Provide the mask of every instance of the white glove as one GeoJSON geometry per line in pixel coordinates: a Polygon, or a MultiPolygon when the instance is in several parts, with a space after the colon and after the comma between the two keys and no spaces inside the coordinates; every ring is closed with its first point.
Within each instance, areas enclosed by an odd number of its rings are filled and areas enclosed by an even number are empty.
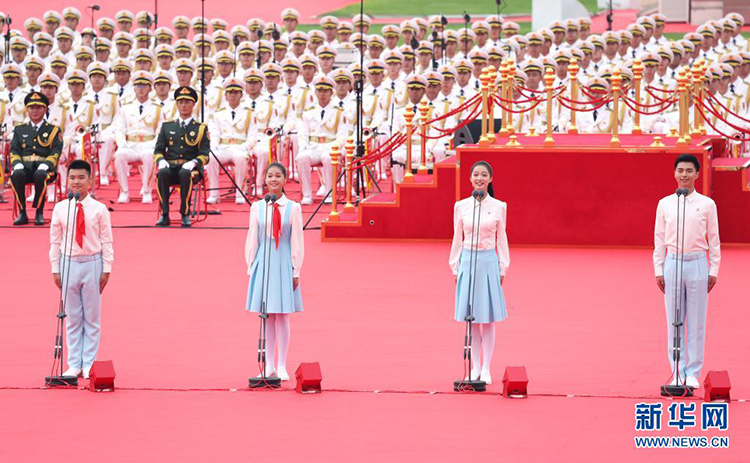
{"type": "Polygon", "coordinates": [[[194,161],[189,161],[185,163],[184,163],[182,167],[183,169],[187,170],[191,170],[196,166],[196,162],[194,161]]]}
{"type": "Polygon", "coordinates": [[[17,163],[13,168],[14,172],[16,170],[22,170],[24,169],[24,165],[21,163],[17,163]]]}
{"type": "Polygon", "coordinates": [[[158,162],[158,169],[167,168],[169,167],[169,163],[165,160],[163,159],[158,162]]]}
{"type": "Polygon", "coordinates": [[[47,164],[41,164],[37,169],[39,170],[46,171],[50,168],[49,167],[47,164]]]}

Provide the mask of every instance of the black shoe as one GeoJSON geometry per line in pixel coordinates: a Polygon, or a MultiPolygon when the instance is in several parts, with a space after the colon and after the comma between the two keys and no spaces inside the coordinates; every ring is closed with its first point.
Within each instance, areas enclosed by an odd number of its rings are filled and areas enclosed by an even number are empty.
{"type": "Polygon", "coordinates": [[[34,222],[34,225],[39,226],[44,225],[45,222],[44,217],[43,209],[39,208],[41,209],[37,209],[34,222]]]}
{"type": "Polygon", "coordinates": [[[27,225],[29,222],[27,214],[25,210],[21,211],[16,219],[13,223],[14,226],[18,226],[27,225]]]}
{"type": "Polygon", "coordinates": [[[171,224],[171,222],[168,214],[163,214],[159,219],[156,224],[157,227],[169,227],[171,224]]]}
{"type": "Polygon", "coordinates": [[[181,226],[184,227],[191,227],[192,225],[190,218],[188,215],[183,215],[181,221],[181,226]]]}

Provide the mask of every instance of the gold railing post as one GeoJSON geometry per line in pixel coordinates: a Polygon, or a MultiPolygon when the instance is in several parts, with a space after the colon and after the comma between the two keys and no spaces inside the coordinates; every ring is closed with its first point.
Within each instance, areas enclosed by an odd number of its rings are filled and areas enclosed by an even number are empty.
{"type": "Polygon", "coordinates": [[[635,59],[633,65],[634,82],[636,109],[634,112],[634,126],[632,130],[632,134],[642,134],[642,130],[640,123],[641,115],[639,111],[641,102],[641,95],[642,77],[644,68],[640,59],[635,59]]]}
{"type": "MultiPolygon", "coordinates": [[[[351,194],[353,186],[353,173],[352,169],[353,167],[355,144],[353,138],[349,137],[347,140],[345,147],[346,155],[346,179],[345,184],[346,202],[343,209],[343,212],[350,213],[355,211],[355,207],[352,202],[352,198],[351,194]]],[[[336,181],[335,177],[333,181],[336,181]]]]}
{"type": "Polygon", "coordinates": [[[693,95],[694,117],[694,121],[691,133],[694,136],[701,136],[701,120],[700,113],[698,110],[702,96],[703,88],[703,76],[701,63],[700,60],[694,64],[690,70],[693,80],[693,95]]]}
{"type": "Polygon", "coordinates": [[[426,165],[427,148],[428,124],[428,116],[429,108],[427,99],[423,98],[420,103],[419,110],[421,117],[421,151],[420,164],[418,168],[418,174],[425,175],[428,173],[428,169],[426,165]]]}
{"type": "Polygon", "coordinates": [[[615,69],[611,78],[613,97],[612,129],[612,137],[610,141],[610,147],[620,147],[619,130],[619,102],[622,79],[619,69],[615,69]]]}
{"type": "Polygon", "coordinates": [[[515,130],[513,122],[513,94],[513,90],[515,83],[515,78],[516,66],[515,61],[511,58],[508,62],[506,85],[506,95],[505,99],[511,103],[506,103],[511,111],[507,111],[506,121],[508,134],[513,134],[515,130]]]}
{"type": "Polygon", "coordinates": [[[411,167],[412,157],[412,147],[413,125],[413,121],[415,114],[410,104],[407,103],[407,108],[405,112],[406,128],[406,151],[405,172],[403,180],[404,183],[412,183],[414,180],[411,167]]]}
{"type": "Polygon", "coordinates": [[[678,86],[679,123],[679,132],[678,130],[679,137],[675,146],[682,147],[688,146],[689,142],[686,136],[687,125],[685,120],[686,116],[685,109],[685,99],[687,87],[687,78],[684,69],[680,71],[680,72],[677,78],[678,86]]]}
{"type": "MultiPolygon", "coordinates": [[[[497,72],[494,66],[489,66],[489,84],[488,97],[490,100],[490,107],[494,106],[492,100],[496,94],[497,90],[496,82],[497,78],[497,72]]],[[[490,144],[494,143],[496,139],[496,135],[494,121],[495,120],[494,115],[495,111],[493,109],[489,111],[488,120],[488,132],[487,136],[490,144]]]]}
{"type": "Polygon", "coordinates": [[[576,58],[573,58],[568,68],[570,76],[570,81],[571,107],[572,107],[571,112],[570,124],[568,130],[568,134],[578,134],[578,129],[576,123],[576,117],[577,107],[576,103],[578,96],[578,81],[577,76],[579,69],[576,58]]]}
{"type": "Polygon", "coordinates": [[[339,169],[338,170],[340,155],[340,150],[338,144],[333,144],[330,155],[332,164],[333,176],[332,197],[332,208],[327,220],[330,222],[339,222],[340,215],[337,210],[338,202],[337,194],[339,169]]]}
{"type": "Polygon", "coordinates": [[[543,147],[554,147],[555,143],[552,134],[552,94],[553,88],[552,88],[555,78],[554,72],[551,68],[547,68],[545,72],[544,80],[546,91],[546,100],[547,105],[546,110],[547,115],[546,126],[547,124],[546,133],[546,137],[543,143],[543,147]]]}
{"type": "MultiPolygon", "coordinates": [[[[500,71],[500,82],[499,95],[502,100],[507,100],[506,94],[508,69],[509,61],[505,60],[501,62],[500,71]]],[[[502,137],[507,136],[508,134],[507,115],[507,111],[503,110],[501,114],[501,126],[498,134],[502,137]]],[[[503,101],[501,102],[505,105],[507,105],[507,102],[503,101]]]]}
{"type": "Polygon", "coordinates": [[[482,111],[481,132],[481,136],[478,145],[484,147],[489,146],[489,140],[487,136],[488,126],[487,117],[488,109],[488,85],[489,81],[488,74],[488,68],[484,67],[480,76],[481,84],[481,97],[482,111]]]}

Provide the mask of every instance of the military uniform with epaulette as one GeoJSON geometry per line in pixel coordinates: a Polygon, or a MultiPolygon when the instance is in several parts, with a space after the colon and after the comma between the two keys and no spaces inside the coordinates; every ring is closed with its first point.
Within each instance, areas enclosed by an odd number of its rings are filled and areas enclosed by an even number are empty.
{"type": "Polygon", "coordinates": [[[204,168],[209,161],[210,147],[209,133],[206,124],[200,123],[191,118],[187,124],[178,117],[176,120],[164,123],[158,136],[155,148],[155,162],[158,167],[157,180],[157,189],[161,205],[162,215],[168,217],[169,209],[170,186],[179,184],[180,188],[181,205],[180,210],[183,219],[183,225],[189,226],[189,221],[185,220],[189,213],[191,195],[193,185],[202,179],[204,168]]]}
{"type": "Polygon", "coordinates": [[[38,127],[30,123],[23,124],[14,128],[10,151],[11,172],[11,184],[15,194],[21,216],[25,216],[26,206],[25,187],[27,183],[33,182],[35,186],[35,197],[33,203],[39,217],[44,206],[47,185],[53,180],[56,174],[58,160],[63,148],[63,141],[61,132],[59,127],[42,120],[38,127]]]}

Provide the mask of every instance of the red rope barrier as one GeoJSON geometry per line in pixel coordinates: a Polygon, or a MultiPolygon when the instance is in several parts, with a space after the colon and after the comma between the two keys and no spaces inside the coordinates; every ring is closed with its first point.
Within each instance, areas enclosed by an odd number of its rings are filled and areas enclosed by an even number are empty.
{"type": "Polygon", "coordinates": [[[590,104],[592,105],[601,103],[603,101],[611,101],[611,97],[605,100],[606,96],[599,99],[587,101],[579,101],[573,100],[564,96],[560,95],[559,97],[558,95],[558,100],[563,100],[569,104],[576,104],[585,105],[590,104]]]}
{"type": "Polygon", "coordinates": [[[535,104],[534,104],[528,108],[521,110],[514,110],[510,108],[508,108],[499,102],[496,102],[497,105],[505,111],[515,114],[520,114],[525,113],[534,109],[545,100],[539,99],[540,100],[535,100],[535,104]]]}
{"type": "Polygon", "coordinates": [[[591,112],[596,110],[604,106],[612,100],[609,100],[601,102],[598,106],[584,109],[584,108],[574,108],[564,103],[563,100],[559,100],[559,104],[564,107],[572,111],[581,112],[591,112]]]}
{"type": "Polygon", "coordinates": [[[645,88],[648,90],[654,90],[659,91],[663,93],[674,93],[678,91],[679,90],[673,90],[660,88],[649,85],[645,88]]]}
{"type": "MultiPolygon", "coordinates": [[[[750,141],[750,137],[744,138],[739,137],[735,136],[731,136],[727,135],[719,130],[709,119],[705,117],[705,114],[701,108],[701,107],[696,105],[695,107],[699,112],[703,118],[717,133],[725,138],[732,139],[739,142],[745,142],[750,141]]],[[[743,130],[742,133],[749,133],[743,130]]]]}
{"type": "Polygon", "coordinates": [[[712,107],[702,100],[701,105],[706,109],[713,115],[725,123],[730,127],[738,131],[738,132],[750,134],[750,129],[742,128],[744,127],[737,126],[731,123],[727,120],[712,107]]]}
{"type": "MultiPolygon", "coordinates": [[[[669,101],[669,99],[665,98],[663,98],[656,96],[647,86],[646,91],[648,94],[649,95],[657,101],[656,105],[657,104],[667,101],[669,101]]],[[[676,97],[675,97],[671,99],[678,98],[676,97]]]]}
{"type": "Polygon", "coordinates": [[[725,106],[715,95],[708,93],[709,99],[714,101],[723,109],[743,122],[750,123],[750,119],[746,119],[733,112],[733,111],[725,106]]]}
{"type": "Polygon", "coordinates": [[[653,112],[647,112],[643,110],[637,108],[631,105],[633,103],[631,99],[627,98],[623,98],[623,101],[632,111],[640,113],[642,115],[647,115],[647,116],[659,114],[663,112],[663,111],[671,106],[671,104],[662,106],[657,110],[653,112]]]}

